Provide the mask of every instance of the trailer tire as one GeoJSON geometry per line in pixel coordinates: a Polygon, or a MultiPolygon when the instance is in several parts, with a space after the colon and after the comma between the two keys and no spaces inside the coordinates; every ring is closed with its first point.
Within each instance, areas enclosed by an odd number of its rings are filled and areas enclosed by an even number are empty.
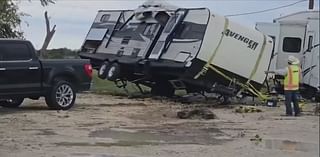
{"type": "Polygon", "coordinates": [[[17,108],[23,103],[24,99],[25,98],[17,98],[13,99],[10,99],[2,101],[0,101],[0,106],[7,108],[17,108]]]}
{"type": "Polygon", "coordinates": [[[106,78],[110,81],[115,81],[120,78],[121,71],[120,66],[118,63],[114,63],[110,65],[107,71],[107,73],[106,78]]]}
{"type": "Polygon", "coordinates": [[[108,72],[107,74],[110,65],[109,62],[104,62],[100,67],[98,73],[98,77],[102,79],[106,79],[107,77],[108,72]]]}
{"type": "Polygon", "coordinates": [[[175,91],[175,90],[171,84],[169,83],[171,82],[165,81],[159,81],[161,82],[156,82],[156,83],[151,89],[151,94],[155,96],[159,96],[172,97],[174,95],[175,91]]]}

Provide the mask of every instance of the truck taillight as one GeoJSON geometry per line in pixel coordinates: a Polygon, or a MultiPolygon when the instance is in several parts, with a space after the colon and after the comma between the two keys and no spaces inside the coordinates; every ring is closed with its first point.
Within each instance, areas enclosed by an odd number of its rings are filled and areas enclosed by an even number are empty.
{"type": "Polygon", "coordinates": [[[90,64],[85,64],[84,67],[85,73],[91,78],[92,78],[93,70],[92,65],[90,64]]]}

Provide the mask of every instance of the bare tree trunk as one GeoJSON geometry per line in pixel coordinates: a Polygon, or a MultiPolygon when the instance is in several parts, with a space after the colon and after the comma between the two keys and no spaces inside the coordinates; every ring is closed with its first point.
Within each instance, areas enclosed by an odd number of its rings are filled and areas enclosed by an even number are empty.
{"type": "Polygon", "coordinates": [[[46,25],[46,36],[42,47],[39,51],[39,56],[40,58],[44,58],[46,55],[46,51],[53,36],[54,36],[56,29],[55,31],[56,26],[55,24],[51,30],[50,25],[50,23],[47,11],[44,13],[46,25]]]}

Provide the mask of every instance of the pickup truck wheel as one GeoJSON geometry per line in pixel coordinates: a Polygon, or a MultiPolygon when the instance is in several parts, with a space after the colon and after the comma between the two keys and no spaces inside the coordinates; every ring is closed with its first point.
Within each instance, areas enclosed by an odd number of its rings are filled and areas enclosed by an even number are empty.
{"type": "Polygon", "coordinates": [[[108,71],[110,64],[108,62],[104,62],[100,67],[98,73],[98,77],[102,79],[106,79],[107,77],[108,71]]]}
{"type": "Polygon", "coordinates": [[[120,65],[118,63],[114,63],[110,65],[108,69],[107,76],[106,78],[110,81],[116,81],[120,76],[120,65]]]}
{"type": "Polygon", "coordinates": [[[64,80],[57,80],[52,88],[50,92],[46,97],[45,99],[47,104],[50,109],[61,110],[67,110],[71,108],[74,105],[76,97],[76,93],[74,88],[73,85],[68,82],[64,80]]]}
{"type": "Polygon", "coordinates": [[[25,98],[14,98],[16,99],[12,99],[2,100],[0,102],[0,106],[8,108],[16,108],[18,107],[23,103],[24,99],[25,98]]]}

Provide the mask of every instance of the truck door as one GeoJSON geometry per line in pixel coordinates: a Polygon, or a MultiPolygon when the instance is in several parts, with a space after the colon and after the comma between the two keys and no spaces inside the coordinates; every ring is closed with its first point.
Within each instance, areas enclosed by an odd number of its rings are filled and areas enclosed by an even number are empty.
{"type": "Polygon", "coordinates": [[[40,92],[41,88],[41,70],[40,63],[38,59],[34,59],[33,48],[29,45],[23,42],[0,42],[0,58],[1,56],[0,65],[0,95],[9,95],[32,94],[36,94],[40,92]]]}
{"type": "Polygon", "coordinates": [[[111,35],[119,21],[120,16],[122,15],[122,11],[99,11],[88,33],[84,43],[83,48],[88,51],[94,52],[102,43],[103,41],[106,45],[109,42],[111,35]]]}
{"type": "Polygon", "coordinates": [[[287,60],[289,55],[293,55],[301,60],[303,56],[304,48],[303,48],[305,36],[306,26],[303,24],[280,24],[280,37],[278,53],[277,62],[276,68],[283,68],[287,66],[287,60]]]}
{"type": "Polygon", "coordinates": [[[162,53],[166,47],[170,39],[170,35],[174,32],[175,27],[180,23],[184,16],[185,12],[186,11],[179,11],[170,17],[162,33],[152,51],[150,55],[149,54],[149,59],[159,59],[162,53]]]}

